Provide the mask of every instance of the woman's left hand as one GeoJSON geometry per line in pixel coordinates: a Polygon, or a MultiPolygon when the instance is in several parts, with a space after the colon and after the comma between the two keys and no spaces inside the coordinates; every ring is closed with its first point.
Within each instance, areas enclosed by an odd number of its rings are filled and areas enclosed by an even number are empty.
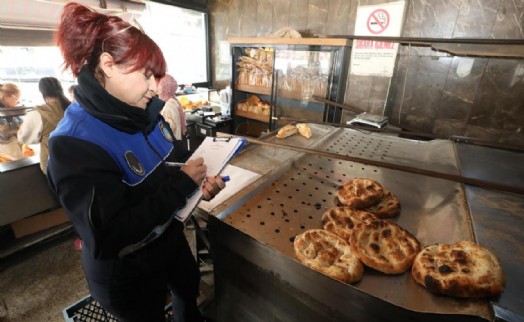
{"type": "Polygon", "coordinates": [[[223,189],[225,188],[225,184],[223,180],[222,180],[220,176],[216,176],[214,177],[208,176],[204,182],[202,187],[203,193],[203,199],[207,201],[211,200],[217,194],[223,189]]]}

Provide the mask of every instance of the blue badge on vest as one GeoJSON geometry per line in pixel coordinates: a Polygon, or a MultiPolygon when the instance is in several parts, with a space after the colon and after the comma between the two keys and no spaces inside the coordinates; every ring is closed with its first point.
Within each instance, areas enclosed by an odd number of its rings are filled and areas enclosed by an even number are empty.
{"type": "Polygon", "coordinates": [[[174,140],[173,136],[171,134],[170,130],[166,127],[164,122],[159,122],[159,128],[162,134],[169,142],[173,142],[174,140]]]}
{"type": "Polygon", "coordinates": [[[142,176],[146,173],[144,167],[138,158],[130,151],[126,151],[128,152],[125,152],[124,156],[131,170],[136,174],[140,176],[142,176]]]}

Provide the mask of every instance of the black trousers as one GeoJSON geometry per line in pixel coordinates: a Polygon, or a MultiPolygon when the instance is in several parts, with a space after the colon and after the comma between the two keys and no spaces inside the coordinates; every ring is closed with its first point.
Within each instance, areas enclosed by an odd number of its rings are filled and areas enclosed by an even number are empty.
{"type": "Polygon", "coordinates": [[[97,267],[96,262],[84,263],[84,268],[90,269],[86,274],[90,291],[93,298],[97,300],[105,310],[115,316],[119,321],[132,322],[165,322],[164,309],[168,292],[172,292],[172,303],[174,322],[199,322],[203,321],[196,302],[199,292],[200,272],[183,232],[183,225],[177,221],[161,237],[145,247],[122,258],[105,262],[97,267]]]}

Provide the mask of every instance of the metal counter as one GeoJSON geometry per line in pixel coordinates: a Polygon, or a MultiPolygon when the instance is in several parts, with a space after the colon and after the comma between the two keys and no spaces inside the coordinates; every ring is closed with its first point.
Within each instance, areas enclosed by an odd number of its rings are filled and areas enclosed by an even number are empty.
{"type": "MultiPolygon", "coordinates": [[[[319,321],[327,319],[339,321],[434,320],[458,321],[465,320],[495,320],[494,308],[488,300],[468,300],[434,295],[415,282],[409,272],[391,276],[367,268],[361,281],[353,285],[348,285],[329,278],[300,264],[294,257],[293,244],[294,237],[308,229],[321,228],[321,215],[334,206],[335,189],[344,182],[355,177],[366,177],[376,180],[397,195],[402,205],[401,215],[393,220],[416,236],[423,246],[438,243],[452,243],[462,240],[475,240],[495,252],[501,260],[507,275],[507,290],[496,302],[495,310],[498,314],[519,312],[523,295],[514,294],[510,285],[515,278],[513,266],[501,250],[491,246],[489,233],[481,233],[483,226],[486,231],[494,214],[471,205],[475,193],[483,194],[484,190],[467,188],[467,196],[462,184],[446,180],[318,156],[306,155],[277,148],[252,146],[234,160],[233,164],[263,175],[254,185],[213,210],[209,226],[215,263],[216,295],[219,321],[319,321]],[[511,300],[505,300],[506,293],[511,300]]],[[[376,160],[447,173],[468,175],[463,167],[469,168],[460,155],[471,153],[447,140],[417,141],[347,129],[340,129],[311,124],[314,136],[309,140],[297,135],[287,138],[284,143],[344,155],[376,160]]],[[[522,209],[522,196],[514,196],[518,201],[515,209],[522,209]]],[[[263,140],[279,140],[270,135],[263,140]]],[[[513,264],[522,266],[522,259],[513,264]]],[[[522,241],[522,231],[517,239],[522,241]]]]}
{"type": "Polygon", "coordinates": [[[52,209],[58,208],[59,204],[56,197],[49,187],[47,180],[40,168],[39,156],[17,160],[12,162],[0,163],[0,226],[6,225],[33,215],[52,209]]]}

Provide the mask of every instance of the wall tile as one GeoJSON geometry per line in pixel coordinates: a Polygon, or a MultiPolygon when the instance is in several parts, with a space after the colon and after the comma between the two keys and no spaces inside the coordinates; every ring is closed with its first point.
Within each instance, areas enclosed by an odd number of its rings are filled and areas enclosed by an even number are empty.
{"type": "Polygon", "coordinates": [[[307,29],[312,31],[314,34],[325,35],[326,31],[327,19],[327,2],[323,0],[309,0],[308,11],[308,20],[307,29]]]}
{"type": "Polygon", "coordinates": [[[421,13],[418,28],[421,31],[419,36],[423,37],[446,38],[451,38],[452,36],[462,0],[425,0],[424,10],[421,13]]]}
{"type": "MultiPolygon", "coordinates": [[[[501,59],[476,57],[469,75],[463,77],[457,76],[457,67],[461,59],[444,52],[437,52],[428,47],[400,46],[398,60],[390,86],[388,79],[349,75],[344,100],[345,104],[356,107],[368,112],[379,113],[387,98],[386,112],[392,124],[433,132],[440,135],[456,134],[482,138],[494,141],[524,145],[524,89],[524,63],[522,59],[501,59]]],[[[316,34],[353,35],[357,6],[379,4],[396,0],[274,0],[209,0],[212,50],[216,52],[219,42],[231,36],[265,35],[287,25],[299,31],[305,36],[316,34]],[[256,27],[247,22],[256,20],[256,27]],[[256,10],[256,18],[252,13],[256,10]]],[[[476,38],[524,39],[524,0],[406,0],[406,14],[403,30],[403,37],[449,38],[453,37],[476,38]]],[[[231,65],[213,61],[215,83],[230,77],[231,65]]],[[[344,112],[344,119],[348,119],[353,114],[344,112]]]]}
{"type": "Polygon", "coordinates": [[[347,1],[349,4],[348,21],[346,34],[349,35],[354,35],[356,17],[356,13],[359,1],[357,0],[349,0],[347,1]]]}
{"type": "Polygon", "coordinates": [[[307,28],[308,24],[308,6],[309,0],[293,0],[293,4],[290,8],[289,12],[290,16],[289,21],[290,27],[298,31],[302,34],[312,34],[307,28]]]}
{"type": "Polygon", "coordinates": [[[242,0],[230,0],[229,3],[229,37],[239,37],[242,35],[241,32],[241,19],[237,19],[241,16],[241,11],[240,6],[242,2],[242,0]]]}
{"type": "Polygon", "coordinates": [[[496,20],[490,38],[503,39],[520,39],[524,38],[524,1],[506,0],[500,0],[500,5],[496,16],[496,20]]]}
{"type": "Polygon", "coordinates": [[[502,59],[490,59],[487,64],[485,72],[481,82],[478,95],[470,119],[470,124],[490,128],[511,130],[518,130],[522,125],[522,118],[524,103],[524,63],[520,60],[502,59]]]}
{"type": "Polygon", "coordinates": [[[274,2],[273,10],[273,33],[285,27],[290,27],[290,16],[291,4],[291,0],[282,0],[274,2]]]}
{"type": "Polygon", "coordinates": [[[240,19],[240,32],[242,37],[257,37],[257,25],[258,25],[257,21],[258,17],[257,8],[257,2],[250,0],[241,0],[240,15],[237,19],[240,19]]]}
{"type": "Polygon", "coordinates": [[[326,35],[346,35],[349,16],[352,1],[344,0],[329,0],[328,5],[328,9],[327,16],[328,22],[326,28],[326,35]]]}
{"type": "Polygon", "coordinates": [[[450,119],[446,119],[442,118],[444,119],[439,119],[434,122],[434,126],[431,132],[440,138],[447,138],[454,135],[459,136],[464,136],[466,129],[466,124],[464,120],[450,119]]]}
{"type": "MultiPolygon", "coordinates": [[[[273,0],[257,0],[257,36],[261,37],[262,36],[269,34],[273,32],[273,0]]],[[[277,1],[279,0],[274,0],[277,1]]]]}
{"type": "Polygon", "coordinates": [[[485,0],[481,1],[475,0],[464,0],[461,5],[453,33],[453,38],[489,38],[496,20],[497,13],[499,6],[499,0],[485,0]]]}

